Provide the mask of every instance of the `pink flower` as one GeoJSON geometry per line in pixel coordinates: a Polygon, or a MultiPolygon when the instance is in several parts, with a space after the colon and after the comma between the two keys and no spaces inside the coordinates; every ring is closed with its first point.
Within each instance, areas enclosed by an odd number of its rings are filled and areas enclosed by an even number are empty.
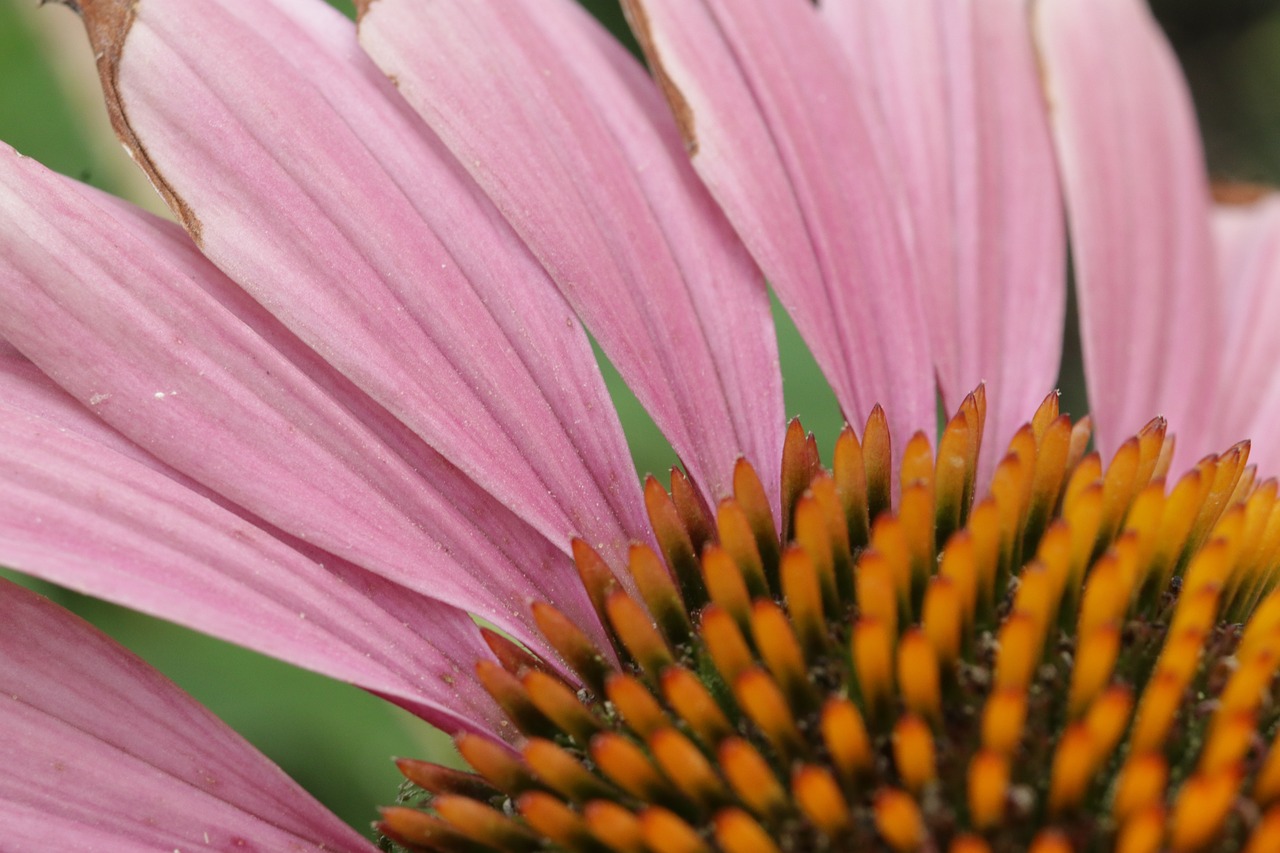
{"type": "MultiPolygon", "coordinates": [[[[553,660],[529,605],[548,600],[602,648],[608,637],[571,563],[576,538],[620,569],[632,542],[654,542],[628,452],[582,326],[588,327],[675,447],[707,507],[731,495],[738,458],[753,462],[776,511],[785,417],[765,280],[789,309],[852,419],[884,405],[899,456],[913,432],[933,432],[938,393],[948,411],[985,380],[989,447],[1003,447],[1053,385],[1060,356],[1069,224],[1093,417],[1104,457],[1156,414],[1170,418],[1184,464],[1247,436],[1264,472],[1280,461],[1265,429],[1280,405],[1273,283],[1280,209],[1270,197],[1247,208],[1213,211],[1188,98],[1169,50],[1138,0],[1040,0],[1033,21],[1023,0],[969,2],[632,0],[626,4],[659,84],[569,0],[367,0],[358,28],[314,0],[79,0],[118,133],[188,232],[5,151],[0,166],[0,562],[362,686],[448,730],[517,740],[499,706],[471,675],[476,661],[494,658],[471,613],[553,660]]],[[[51,842],[68,849],[354,849],[368,846],[169,683],[74,619],[18,588],[6,587],[0,661],[0,838],[21,848],[51,842]]]]}

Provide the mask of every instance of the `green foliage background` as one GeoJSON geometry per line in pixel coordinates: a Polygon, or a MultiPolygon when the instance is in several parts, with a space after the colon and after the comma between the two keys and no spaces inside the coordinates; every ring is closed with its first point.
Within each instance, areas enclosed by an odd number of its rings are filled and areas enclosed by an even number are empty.
{"type": "MultiPolygon", "coordinates": [[[[395,754],[448,760],[452,753],[448,741],[415,719],[361,692],[172,625],[41,584],[34,585],[119,639],[216,712],[351,824],[367,829],[378,804],[394,800],[399,778],[389,760],[395,754]]],[[[1280,13],[1274,0],[1156,0],[1191,74],[1206,133],[1208,155],[1215,173],[1241,179],[1280,183],[1280,104],[1275,96],[1280,78],[1280,13]]],[[[146,201],[146,191],[127,179],[127,161],[112,142],[102,142],[102,115],[55,63],[66,63],[66,49],[53,49],[48,26],[56,16],[65,25],[72,13],[57,7],[30,14],[37,0],[0,0],[0,139],[57,170],[113,192],[146,201]]],[[[842,421],[834,400],[790,322],[778,313],[788,407],[829,446],[842,421]]],[[[662,472],[674,461],[668,446],[607,364],[606,372],[625,422],[639,471],[662,472]]],[[[615,0],[580,0],[622,38],[630,41],[615,0]]],[[[1084,406],[1074,359],[1068,359],[1063,378],[1070,411],[1081,412],[1084,406]]],[[[350,2],[334,2],[350,15],[350,2]]]]}

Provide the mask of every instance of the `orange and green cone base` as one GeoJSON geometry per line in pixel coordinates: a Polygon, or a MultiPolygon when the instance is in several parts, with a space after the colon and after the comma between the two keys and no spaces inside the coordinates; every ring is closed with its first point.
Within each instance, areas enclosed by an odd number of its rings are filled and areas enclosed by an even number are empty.
{"type": "Polygon", "coordinates": [[[880,410],[873,412],[859,441],[847,428],[836,444],[832,471],[822,469],[813,438],[792,423],[782,459],[784,517],[780,536],[763,487],[746,461],[735,472],[735,496],[708,513],[679,471],[669,493],[650,478],[645,496],[661,553],[633,547],[625,586],[585,543],[574,544],[582,581],[613,638],[613,655],[603,653],[549,603],[534,606],[539,629],[582,683],[566,683],[553,668],[497,635],[488,636],[502,664],[481,664],[477,675],[527,739],[516,752],[475,736],[456,741],[471,773],[404,759],[399,766],[412,785],[403,805],[384,810],[380,831],[409,850],[769,853],[773,851],[1193,851],[1280,852],[1280,707],[1274,689],[1280,658],[1280,506],[1275,481],[1255,482],[1244,443],[1203,461],[1174,482],[1165,483],[1173,443],[1158,420],[1122,445],[1108,464],[1086,451],[1090,428],[1060,415],[1054,394],[1012,441],[984,495],[973,494],[986,402],[979,388],[946,426],[935,454],[922,434],[907,443],[894,488],[888,427],[880,410]]]}

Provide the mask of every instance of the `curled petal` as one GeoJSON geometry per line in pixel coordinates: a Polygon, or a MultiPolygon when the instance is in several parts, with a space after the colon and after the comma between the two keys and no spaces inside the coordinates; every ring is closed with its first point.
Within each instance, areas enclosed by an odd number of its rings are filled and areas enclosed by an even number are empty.
{"type": "Polygon", "coordinates": [[[542,262],[713,500],[729,494],[734,463],[741,454],[758,462],[774,459],[781,445],[782,396],[767,294],[758,272],[688,165],[677,129],[641,68],[573,2],[554,0],[422,3],[381,0],[361,4],[360,42],[473,175],[542,262]]]}
{"type": "Polygon", "coordinates": [[[1154,415],[1164,415],[1177,435],[1180,459],[1195,459],[1218,448],[1216,393],[1224,329],[1211,236],[1207,179],[1192,103],[1172,50],[1141,0],[1040,0],[1034,16],[1063,181],[1079,301],[1083,355],[1098,445],[1106,456],[1154,415]]]}
{"type": "Polygon", "coordinates": [[[53,843],[64,849],[128,851],[234,849],[250,844],[256,849],[284,850],[373,851],[366,841],[312,799],[260,753],[151,668],[77,618],[27,590],[0,579],[0,727],[6,734],[0,741],[0,836],[15,849],[42,849],[53,843]]]}

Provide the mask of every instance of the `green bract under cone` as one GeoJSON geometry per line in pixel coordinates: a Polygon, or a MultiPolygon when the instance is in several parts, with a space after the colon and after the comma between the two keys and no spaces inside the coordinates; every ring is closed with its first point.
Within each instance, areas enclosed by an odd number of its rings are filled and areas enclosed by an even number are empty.
{"type": "Polygon", "coordinates": [[[584,542],[574,548],[583,582],[615,642],[600,650],[549,604],[535,605],[537,624],[580,682],[494,634],[489,638],[503,665],[481,665],[478,676],[527,739],[518,753],[473,736],[457,743],[473,774],[405,760],[400,767],[415,786],[405,805],[385,810],[381,829],[399,844],[428,850],[727,851],[893,850],[898,851],[1272,851],[1280,848],[1280,709],[1271,690],[1280,655],[1280,504],[1275,481],[1256,482],[1243,444],[1201,462],[1171,485],[1164,481],[1174,447],[1159,419],[1123,444],[1108,464],[1086,451],[1090,428],[1060,415],[1055,394],[1015,436],[982,495],[974,496],[986,401],[979,388],[945,427],[936,455],[922,434],[906,444],[895,489],[886,419],[877,408],[859,439],[847,428],[836,444],[833,471],[822,470],[814,440],[793,422],[784,448],[781,537],[759,480],[746,461],[735,472],[735,496],[708,513],[685,477],[675,471],[670,494],[651,479],[645,493],[661,555],[642,545],[632,548],[628,578],[619,579],[584,542]]]}

